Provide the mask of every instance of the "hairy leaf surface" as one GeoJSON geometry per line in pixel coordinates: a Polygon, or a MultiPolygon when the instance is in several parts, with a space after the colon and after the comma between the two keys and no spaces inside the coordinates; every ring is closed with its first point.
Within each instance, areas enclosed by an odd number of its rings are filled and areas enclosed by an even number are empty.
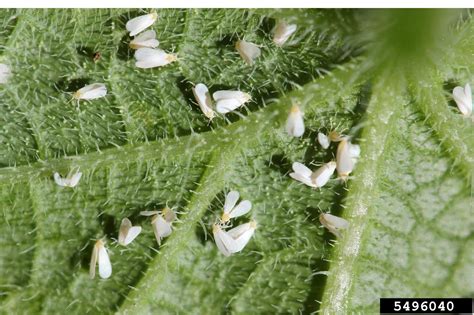
{"type": "Polygon", "coordinates": [[[469,11],[421,11],[160,9],[154,26],[161,49],[178,54],[178,61],[160,69],[136,69],[125,22],[150,10],[0,10],[0,62],[10,65],[13,74],[8,83],[0,86],[0,314],[178,314],[273,314],[377,312],[379,297],[465,297],[474,295],[472,189],[474,155],[473,120],[460,115],[450,94],[455,85],[473,84],[474,25],[469,11]],[[351,136],[363,153],[347,184],[334,177],[324,188],[314,190],[289,178],[292,163],[298,161],[314,168],[335,158],[337,142],[324,151],[316,142],[317,133],[335,130],[351,136]],[[254,237],[243,251],[228,258],[219,253],[212,237],[212,225],[221,213],[226,193],[235,189],[254,206],[248,216],[233,223],[240,224],[252,218],[259,224],[254,237]],[[208,121],[194,101],[191,87],[204,82],[211,90],[238,89],[252,94],[252,101],[234,113],[208,121]],[[173,207],[179,215],[172,234],[158,247],[149,218],[138,214],[166,206],[173,207]],[[99,237],[106,241],[114,271],[110,279],[89,279],[88,270],[93,244],[99,237]],[[283,127],[292,104],[298,104],[305,113],[306,132],[301,139],[289,138],[283,127]],[[337,241],[317,220],[322,211],[342,216],[350,221],[350,227],[337,241]],[[104,83],[109,91],[105,98],[79,102],[71,98],[76,89],[95,82],[104,83]],[[280,19],[298,24],[298,30],[284,47],[272,44],[272,29],[280,19]],[[261,46],[262,53],[253,67],[247,66],[233,46],[241,38],[261,46]],[[121,220],[126,217],[144,230],[127,248],[116,243],[121,220]],[[84,175],[75,189],[58,187],[52,177],[54,171],[64,175],[75,168],[84,175]]]}

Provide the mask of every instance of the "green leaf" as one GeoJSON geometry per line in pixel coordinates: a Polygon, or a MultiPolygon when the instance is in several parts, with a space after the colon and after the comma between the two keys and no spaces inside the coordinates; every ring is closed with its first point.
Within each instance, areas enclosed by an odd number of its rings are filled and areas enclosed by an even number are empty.
{"type": "Polygon", "coordinates": [[[151,313],[236,314],[377,312],[379,297],[457,297],[473,295],[472,181],[474,158],[473,121],[460,115],[451,97],[452,87],[472,82],[473,23],[469,11],[417,10],[370,11],[358,10],[245,10],[159,9],[157,22],[153,26],[163,50],[176,52],[179,60],[163,68],[136,69],[125,24],[130,18],[149,12],[144,10],[0,10],[0,62],[10,65],[14,76],[0,90],[0,314],[48,314],[147,314],[151,313]],[[321,189],[313,190],[294,181],[288,175],[295,161],[314,167],[335,158],[337,142],[325,151],[316,142],[317,133],[333,130],[348,134],[360,145],[362,154],[347,184],[335,178],[321,189]],[[219,253],[212,237],[212,225],[222,210],[225,193],[234,189],[253,204],[250,215],[235,221],[235,225],[253,218],[259,223],[253,239],[241,253],[226,257],[219,253]],[[212,90],[239,89],[252,94],[252,101],[244,108],[209,123],[194,102],[191,86],[203,82],[212,90]],[[167,205],[179,212],[173,233],[158,247],[148,218],[139,215],[139,211],[159,209],[167,205]],[[110,279],[89,279],[88,270],[93,244],[99,238],[105,239],[114,270],[110,279]],[[299,104],[305,113],[306,134],[300,139],[289,139],[283,127],[292,104],[299,104]],[[338,241],[319,224],[319,213],[330,212],[350,220],[350,227],[338,241]],[[85,84],[103,81],[108,89],[107,97],[91,101],[71,101],[72,93],[85,84]],[[262,46],[262,55],[251,68],[241,60],[233,45],[242,38],[262,46]],[[271,30],[279,19],[298,24],[298,30],[283,48],[273,45],[271,30]],[[125,248],[116,243],[120,221],[126,217],[144,229],[137,239],[125,248]],[[79,168],[84,174],[76,189],[56,186],[51,174],[79,168]]]}

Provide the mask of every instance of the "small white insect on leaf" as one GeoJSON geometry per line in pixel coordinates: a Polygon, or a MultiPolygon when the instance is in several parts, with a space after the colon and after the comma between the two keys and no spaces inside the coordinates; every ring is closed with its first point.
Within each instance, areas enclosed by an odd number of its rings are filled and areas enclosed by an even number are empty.
{"type": "Polygon", "coordinates": [[[289,135],[295,137],[301,137],[304,133],[305,129],[303,117],[303,114],[298,105],[293,105],[288,116],[286,124],[286,130],[289,135]]]}
{"type": "Polygon", "coordinates": [[[134,49],[145,48],[143,47],[155,48],[159,46],[159,42],[156,38],[156,34],[154,30],[148,30],[137,36],[129,43],[130,48],[134,49]]]}
{"type": "Polygon", "coordinates": [[[281,47],[282,46],[286,43],[289,38],[297,29],[297,25],[295,24],[288,24],[282,21],[280,21],[276,26],[274,32],[273,41],[276,45],[281,47]]]}
{"type": "Polygon", "coordinates": [[[5,64],[0,64],[0,84],[6,84],[11,76],[11,70],[9,66],[5,64]]]}
{"type": "Polygon", "coordinates": [[[312,173],[311,178],[312,183],[318,188],[323,187],[327,183],[334,172],[336,168],[336,162],[332,161],[325,164],[312,173]]]}
{"type": "Polygon", "coordinates": [[[223,255],[228,257],[229,256],[234,252],[235,252],[239,245],[232,236],[227,233],[226,231],[222,230],[222,227],[218,224],[214,224],[213,227],[213,234],[215,242],[219,250],[223,255]]]}
{"type": "Polygon", "coordinates": [[[245,92],[228,90],[221,90],[213,93],[213,97],[216,102],[216,109],[218,113],[225,114],[234,110],[243,105],[247,102],[251,100],[251,96],[245,92]]]}
{"type": "Polygon", "coordinates": [[[167,207],[165,207],[162,211],[161,213],[163,217],[167,222],[172,223],[177,217],[175,212],[171,209],[167,207]]]}
{"type": "Polygon", "coordinates": [[[318,132],[317,138],[319,143],[323,149],[327,149],[329,146],[331,141],[330,141],[329,137],[328,137],[324,134],[320,132],[318,132]]]}
{"type": "Polygon", "coordinates": [[[201,83],[199,83],[194,87],[192,89],[195,99],[204,115],[211,120],[215,117],[215,113],[213,109],[213,105],[211,97],[208,89],[207,86],[201,83]]]}
{"type": "Polygon", "coordinates": [[[174,211],[166,206],[161,212],[155,211],[144,211],[140,212],[141,215],[148,216],[153,216],[151,222],[156,240],[160,246],[162,238],[169,236],[172,232],[172,222],[176,219],[176,215],[174,211]]]}
{"type": "Polygon", "coordinates": [[[347,180],[349,175],[353,170],[360,154],[360,147],[357,145],[353,145],[348,138],[343,138],[340,142],[337,149],[336,158],[337,166],[337,170],[339,177],[345,181],[347,180]]]}
{"type": "Polygon", "coordinates": [[[337,237],[341,237],[341,230],[347,229],[349,226],[349,222],[346,220],[342,218],[332,215],[328,213],[322,213],[319,217],[321,224],[325,227],[333,234],[337,237]]]}
{"type": "Polygon", "coordinates": [[[99,275],[101,278],[105,279],[110,277],[112,273],[112,268],[108,253],[102,240],[97,240],[94,246],[92,253],[89,274],[92,280],[95,276],[95,270],[98,261],[99,275]]]}
{"type": "Polygon", "coordinates": [[[292,178],[306,185],[315,188],[317,188],[311,179],[312,171],[307,167],[301,163],[295,161],[292,165],[293,172],[289,174],[292,178]]]}
{"type": "Polygon", "coordinates": [[[227,223],[230,219],[238,217],[244,215],[250,211],[252,207],[251,201],[247,200],[242,200],[237,206],[236,204],[240,196],[237,191],[230,191],[226,196],[224,206],[224,210],[221,219],[222,223],[227,223]]]}
{"type": "Polygon", "coordinates": [[[135,54],[136,64],[135,62],[136,67],[145,69],[150,68],[159,67],[167,65],[177,60],[177,56],[173,54],[169,54],[164,51],[160,49],[146,48],[140,48],[136,50],[135,54]]]}
{"type": "Polygon", "coordinates": [[[235,240],[235,246],[231,251],[231,253],[241,252],[240,251],[247,245],[254,233],[257,227],[257,226],[256,222],[252,220],[253,221],[247,222],[249,223],[242,224],[226,232],[235,240]]]}
{"type": "Polygon", "coordinates": [[[458,86],[453,89],[453,97],[461,113],[465,116],[470,116],[472,113],[473,102],[472,101],[472,92],[469,84],[465,84],[464,90],[462,87],[458,86]]]}
{"type": "Polygon", "coordinates": [[[168,236],[172,233],[172,228],[171,223],[166,221],[161,215],[156,215],[152,217],[152,221],[151,221],[156,240],[157,240],[158,245],[161,245],[161,241],[163,237],[164,238],[168,236]]]}
{"type": "Polygon", "coordinates": [[[79,100],[90,100],[100,98],[106,96],[107,92],[107,89],[104,83],[93,83],[93,84],[87,85],[82,88],[78,90],[73,94],[73,98],[79,100]]]}
{"type": "Polygon", "coordinates": [[[130,32],[129,36],[134,36],[141,32],[150,26],[154,24],[158,17],[157,12],[153,12],[148,14],[136,17],[130,20],[126,23],[126,29],[130,32]]]}
{"type": "Polygon", "coordinates": [[[54,174],[54,179],[56,184],[62,187],[69,187],[74,188],[79,182],[82,176],[81,172],[78,171],[74,173],[70,172],[66,178],[62,178],[56,171],[54,174]]]}
{"type": "Polygon", "coordinates": [[[156,211],[142,211],[141,210],[140,215],[145,216],[152,216],[160,213],[161,212],[154,210],[156,211]]]}
{"type": "Polygon", "coordinates": [[[236,50],[237,50],[242,58],[248,65],[252,66],[254,63],[255,59],[259,57],[261,54],[261,49],[256,44],[242,40],[238,40],[235,45],[236,50]]]}
{"type": "Polygon", "coordinates": [[[334,172],[336,166],[335,162],[331,161],[323,165],[314,172],[304,165],[298,162],[294,162],[292,166],[294,172],[288,174],[294,179],[301,182],[306,185],[315,188],[319,188],[323,187],[327,183],[334,172]]]}
{"type": "Polygon", "coordinates": [[[132,226],[131,222],[128,218],[124,218],[121,223],[121,224],[119,232],[118,243],[121,245],[126,246],[132,242],[140,233],[142,229],[140,226],[132,226]]]}

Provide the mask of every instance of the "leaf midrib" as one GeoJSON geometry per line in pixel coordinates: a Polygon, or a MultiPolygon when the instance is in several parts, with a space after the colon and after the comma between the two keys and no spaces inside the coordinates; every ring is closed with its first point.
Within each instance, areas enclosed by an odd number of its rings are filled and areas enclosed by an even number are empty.
{"type": "Polygon", "coordinates": [[[350,183],[351,194],[346,201],[346,209],[344,216],[350,223],[350,227],[339,242],[332,255],[333,259],[330,269],[330,273],[323,297],[321,308],[322,314],[345,314],[349,312],[348,303],[348,297],[352,284],[355,263],[360,251],[361,240],[365,230],[370,210],[370,200],[377,197],[377,190],[378,168],[381,167],[382,156],[388,141],[391,130],[397,126],[393,121],[398,117],[403,104],[408,103],[402,97],[404,89],[400,85],[403,80],[392,79],[393,81],[385,82],[382,75],[377,81],[367,113],[367,123],[362,135],[365,142],[361,143],[361,156],[359,160],[355,177],[350,183]],[[389,111],[386,102],[394,103],[398,105],[393,107],[389,111]]]}

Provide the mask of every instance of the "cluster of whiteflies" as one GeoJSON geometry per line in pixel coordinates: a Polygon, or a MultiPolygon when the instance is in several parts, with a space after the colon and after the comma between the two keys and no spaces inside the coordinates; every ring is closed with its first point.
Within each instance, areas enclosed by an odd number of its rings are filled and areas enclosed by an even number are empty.
{"type": "MultiPolygon", "coordinates": [[[[172,233],[172,224],[176,217],[175,211],[167,207],[160,211],[143,211],[139,214],[147,216],[152,216],[151,223],[156,239],[159,245],[161,245],[161,239],[168,236],[172,233]]],[[[101,278],[109,278],[112,272],[112,267],[108,253],[104,241],[99,239],[96,242],[93,249],[90,265],[90,277],[94,279],[96,266],[98,263],[99,274],[101,278]]],[[[142,232],[142,226],[132,226],[131,222],[128,218],[124,218],[121,223],[118,238],[118,243],[123,246],[127,246],[142,232]]]]}
{"type": "MultiPolygon", "coordinates": [[[[333,173],[336,169],[340,178],[346,182],[353,170],[360,155],[360,145],[352,144],[349,136],[344,136],[335,131],[331,131],[328,135],[318,132],[317,140],[323,149],[329,148],[331,142],[339,142],[336,155],[336,161],[330,161],[322,166],[314,172],[302,164],[297,162],[293,163],[293,169],[294,173],[290,173],[291,177],[313,188],[321,188],[328,182],[333,173]]],[[[293,105],[289,114],[286,125],[286,129],[289,135],[295,137],[300,137],[304,134],[305,128],[304,123],[303,114],[298,105],[293,105]]]]}
{"type": "Polygon", "coordinates": [[[168,53],[161,49],[157,48],[159,46],[159,42],[156,38],[156,34],[154,30],[150,30],[143,32],[144,30],[154,24],[158,17],[157,13],[154,12],[146,15],[139,16],[130,20],[126,24],[126,28],[130,36],[134,36],[134,38],[129,45],[131,49],[136,49],[135,55],[136,63],[135,62],[136,67],[145,69],[159,67],[167,65],[177,60],[177,55],[168,53]]]}
{"type": "MultiPolygon", "coordinates": [[[[224,207],[224,211],[219,221],[213,225],[213,234],[218,249],[226,256],[239,252],[245,247],[252,237],[256,229],[256,222],[252,220],[236,227],[230,228],[231,219],[244,215],[251,210],[251,201],[245,200],[236,205],[239,198],[239,192],[232,191],[227,194],[224,207]]],[[[130,48],[135,49],[136,67],[141,68],[151,68],[163,66],[177,60],[177,56],[157,48],[159,44],[154,30],[144,30],[152,25],[158,17],[156,13],[150,13],[133,19],[127,22],[126,28],[134,38],[129,43],[130,48]]],[[[228,90],[217,91],[211,96],[206,85],[199,83],[192,89],[196,100],[205,116],[211,119],[215,117],[214,106],[218,113],[225,114],[238,108],[250,100],[251,96],[245,92],[228,90]]],[[[172,223],[177,218],[173,210],[166,208],[161,211],[142,211],[140,215],[151,216],[151,222],[158,245],[161,245],[162,238],[169,236],[172,232],[172,223]]],[[[90,277],[94,278],[97,264],[101,278],[109,278],[112,273],[112,267],[108,253],[103,240],[97,240],[93,249],[90,266],[90,277]]],[[[107,89],[104,83],[94,83],[83,87],[73,94],[73,98],[79,100],[92,100],[106,96],[107,89]]],[[[143,230],[140,226],[133,226],[129,218],[124,218],[121,224],[118,239],[119,245],[128,246],[143,230]]],[[[261,53],[260,48],[254,44],[240,39],[236,44],[236,48],[244,61],[251,65],[261,53]]],[[[289,25],[281,23],[276,26],[274,37],[275,45],[282,46],[296,30],[296,25],[289,25]]],[[[56,172],[53,177],[55,181],[59,186],[72,188],[78,185],[83,173],[78,171],[71,171],[64,179],[56,172]]],[[[3,76],[6,81],[10,75],[10,69],[5,65],[0,65],[0,80],[3,76]]]]}
{"type": "MultiPolygon", "coordinates": [[[[172,233],[172,224],[176,217],[175,211],[167,207],[159,211],[144,211],[140,212],[140,215],[151,216],[151,223],[155,237],[159,245],[161,245],[161,240],[172,233]]],[[[94,279],[96,266],[98,262],[99,274],[101,278],[109,278],[112,272],[112,267],[108,253],[104,243],[102,240],[97,240],[93,249],[90,265],[90,277],[94,279]]],[[[142,226],[132,226],[131,222],[128,218],[124,218],[121,223],[118,238],[118,243],[123,246],[127,246],[142,232],[142,226]]]]}
{"type": "MultiPolygon", "coordinates": [[[[292,166],[293,172],[288,175],[294,179],[312,188],[320,188],[328,183],[335,170],[337,170],[339,177],[346,182],[354,169],[360,154],[360,149],[359,145],[351,143],[350,137],[341,135],[334,130],[327,135],[323,133],[319,132],[317,137],[319,143],[323,149],[328,149],[331,142],[339,142],[336,155],[336,161],[330,161],[313,171],[303,164],[295,161],[292,166]]],[[[304,134],[305,128],[304,123],[303,114],[298,105],[293,105],[289,114],[286,125],[286,129],[289,135],[295,137],[300,137],[304,134]]],[[[320,217],[320,222],[331,232],[339,237],[341,235],[339,231],[348,227],[348,222],[343,219],[327,213],[323,213],[320,217]]]]}
{"type": "MultiPolygon", "coordinates": [[[[352,144],[349,136],[342,136],[333,131],[326,135],[318,132],[318,141],[322,148],[327,149],[331,142],[339,142],[336,155],[336,161],[330,161],[314,171],[299,162],[292,163],[293,172],[289,175],[294,179],[313,188],[322,188],[329,180],[336,169],[339,177],[346,181],[353,170],[360,155],[359,145],[352,144]]],[[[245,200],[236,205],[240,196],[238,192],[232,191],[227,194],[222,216],[213,226],[213,234],[218,249],[226,256],[239,252],[248,244],[258,226],[253,220],[232,228],[230,224],[231,219],[247,214],[251,209],[251,201],[245,200]]],[[[141,68],[151,68],[164,66],[177,60],[177,56],[166,52],[158,48],[159,44],[154,30],[145,30],[156,22],[158,16],[155,12],[134,18],[127,22],[126,28],[134,38],[129,43],[130,48],[135,49],[136,67],[141,68]]],[[[212,94],[212,98],[206,85],[200,82],[192,89],[197,103],[206,117],[212,120],[215,116],[214,107],[218,113],[225,114],[238,108],[251,100],[251,96],[245,92],[229,90],[217,91],[212,94]]],[[[175,212],[167,207],[160,211],[142,211],[140,215],[151,216],[151,222],[157,242],[161,246],[161,240],[172,233],[172,224],[176,217],[175,212]]],[[[94,278],[97,263],[98,264],[100,278],[109,278],[113,269],[103,240],[97,240],[94,246],[90,266],[90,277],[94,278]]],[[[470,116],[472,112],[472,93],[468,83],[464,88],[456,87],[453,91],[453,97],[461,113],[466,116],[470,116]]],[[[303,114],[297,105],[293,105],[287,120],[286,129],[291,136],[301,137],[305,130],[303,114]]],[[[245,40],[237,40],[235,47],[242,59],[251,66],[261,54],[261,47],[245,40]]],[[[73,98],[80,100],[92,100],[106,96],[107,89],[104,83],[95,83],[85,86],[74,93],[73,98]]],[[[119,245],[128,246],[143,230],[140,226],[133,226],[129,218],[124,218],[121,223],[118,238],[119,245]]],[[[320,217],[320,222],[332,233],[339,237],[342,231],[350,225],[345,219],[324,212],[320,217]]],[[[283,46],[297,29],[297,25],[281,22],[275,27],[273,41],[278,46],[283,46]]],[[[63,178],[58,173],[54,173],[54,181],[61,187],[75,187],[80,181],[82,173],[76,170],[63,178]]],[[[0,64],[0,84],[5,84],[12,75],[10,67],[5,64],[0,64]]]]}
{"type": "Polygon", "coordinates": [[[244,92],[238,91],[226,90],[218,91],[213,94],[211,99],[209,91],[206,85],[202,83],[198,83],[192,90],[196,100],[202,111],[208,119],[213,119],[215,117],[214,106],[212,98],[213,98],[216,103],[215,106],[217,113],[225,114],[230,112],[245,104],[246,102],[250,101],[251,97],[250,95],[244,92]]]}
{"type": "MultiPolygon", "coordinates": [[[[139,16],[130,20],[126,24],[126,28],[130,36],[134,37],[129,44],[130,48],[136,49],[135,56],[136,61],[135,65],[139,68],[152,68],[164,66],[178,60],[176,55],[168,53],[158,48],[159,42],[156,38],[156,34],[154,30],[145,30],[154,24],[158,17],[157,13],[153,12],[145,15],[139,16]]],[[[215,111],[220,114],[225,114],[235,110],[251,100],[251,96],[247,93],[237,90],[223,90],[214,92],[211,97],[207,86],[202,83],[198,83],[192,88],[195,99],[200,108],[206,117],[212,120],[216,115],[215,111]]],[[[91,100],[103,97],[107,94],[107,89],[104,83],[95,83],[86,86],[73,93],[73,97],[78,100],[91,100]]],[[[261,50],[259,46],[253,43],[243,40],[238,40],[234,46],[244,61],[249,65],[253,65],[256,58],[261,55],[261,50]]],[[[296,24],[288,24],[281,22],[275,27],[273,41],[278,46],[283,46],[297,29],[296,24]]],[[[0,67],[0,74],[2,70],[0,67]]]]}
{"type": "MultiPolygon", "coordinates": [[[[346,182],[353,171],[360,155],[360,147],[356,144],[352,144],[350,136],[344,136],[335,131],[331,131],[328,135],[319,132],[317,136],[318,142],[323,149],[328,149],[331,142],[339,142],[336,154],[336,161],[331,161],[324,164],[316,170],[313,171],[301,163],[295,161],[292,166],[293,172],[289,174],[293,179],[313,188],[320,188],[327,184],[336,169],[340,179],[346,182]]],[[[305,129],[303,114],[298,105],[293,105],[288,116],[286,124],[286,130],[289,135],[295,137],[299,137],[303,136],[305,129]]],[[[468,116],[472,115],[472,92],[468,83],[464,88],[458,86],[453,89],[453,97],[459,109],[463,115],[468,116]]],[[[332,233],[339,237],[341,235],[340,230],[347,228],[349,224],[346,220],[324,212],[320,217],[320,222],[332,233]]]]}
{"type": "Polygon", "coordinates": [[[244,200],[237,204],[237,202],[240,196],[237,191],[232,191],[227,194],[224,205],[224,210],[220,219],[213,226],[213,233],[216,244],[221,253],[227,256],[229,256],[234,253],[240,252],[247,244],[249,242],[255,231],[257,226],[256,222],[252,220],[247,223],[242,224],[229,230],[226,230],[229,226],[231,219],[237,218],[246,214],[250,211],[252,206],[250,200],[244,200]]]}
{"type": "MultiPolygon", "coordinates": [[[[215,116],[214,106],[212,97],[216,103],[215,106],[216,111],[221,114],[225,114],[233,111],[251,100],[251,96],[247,93],[239,91],[226,90],[214,92],[211,97],[207,86],[202,83],[198,83],[192,90],[198,105],[206,117],[212,120],[215,116]]],[[[241,57],[248,65],[252,66],[257,58],[261,55],[261,50],[259,45],[243,40],[238,40],[235,45],[235,47],[241,57]]],[[[277,46],[282,46],[296,30],[296,24],[291,24],[289,25],[281,21],[275,28],[273,41],[277,46]]]]}
{"type": "MultiPolygon", "coordinates": [[[[156,11],[148,14],[142,15],[129,20],[126,24],[126,29],[133,38],[129,44],[130,48],[136,50],[135,55],[136,62],[135,65],[139,68],[152,68],[164,66],[178,60],[177,55],[168,53],[163,50],[158,48],[159,42],[156,38],[156,34],[154,30],[145,30],[154,24],[158,18],[156,11]]],[[[216,103],[216,109],[218,113],[224,114],[234,110],[242,105],[251,99],[247,93],[236,91],[218,91],[213,94],[216,103]]],[[[453,97],[461,113],[466,116],[470,116],[472,112],[472,94],[469,84],[466,84],[465,88],[459,87],[454,88],[453,93],[453,97]]],[[[261,56],[261,46],[245,40],[238,40],[234,46],[243,60],[249,65],[253,65],[256,59],[261,56]]],[[[104,83],[96,83],[85,86],[74,93],[73,98],[80,100],[90,100],[103,97],[107,94],[107,89],[104,83]]],[[[282,47],[297,30],[297,25],[280,21],[275,27],[273,31],[273,43],[278,46],[282,47]]],[[[204,84],[200,83],[193,90],[197,102],[206,117],[212,119],[215,115],[212,106],[212,100],[207,96],[208,90],[204,84]]],[[[298,118],[299,114],[297,108],[292,112],[292,116],[298,119],[295,123],[288,127],[293,129],[291,133],[298,137],[304,132],[304,127],[302,122],[302,118],[298,118]]],[[[0,84],[6,84],[12,73],[9,66],[5,64],[0,64],[0,84]]]]}
{"type": "MultiPolygon", "coordinates": [[[[161,244],[161,240],[172,233],[172,224],[176,218],[175,212],[171,209],[167,207],[159,211],[144,211],[140,212],[140,215],[147,216],[151,216],[151,223],[155,237],[159,246],[161,244]]],[[[90,271],[91,278],[94,278],[95,274],[95,269],[98,262],[99,274],[101,278],[106,278],[110,277],[112,270],[111,264],[104,241],[98,240],[95,244],[91,258],[90,271]]],[[[128,218],[124,218],[121,223],[118,238],[118,242],[120,245],[127,246],[141,233],[143,227],[137,226],[132,226],[131,222],[128,218]]],[[[53,176],[56,184],[62,187],[68,187],[73,188],[77,186],[82,176],[81,171],[71,171],[65,178],[61,177],[56,171],[53,176]]]]}
{"type": "MultiPolygon", "coordinates": [[[[231,219],[237,218],[246,214],[250,211],[252,206],[250,200],[244,200],[237,204],[240,197],[238,191],[231,191],[226,196],[223,213],[220,219],[213,226],[213,233],[216,244],[219,250],[226,256],[239,252],[245,247],[252,237],[256,229],[256,222],[252,220],[247,223],[242,224],[229,230],[231,219]]],[[[172,225],[176,218],[176,213],[171,209],[167,207],[159,211],[141,211],[140,215],[147,216],[151,216],[151,223],[157,243],[161,245],[162,239],[168,236],[172,233],[172,225]]],[[[103,240],[97,240],[94,246],[91,258],[90,269],[90,277],[94,278],[97,264],[98,264],[99,274],[101,278],[109,278],[112,272],[112,267],[108,253],[103,240]]],[[[143,227],[137,226],[132,226],[131,222],[128,218],[124,218],[121,223],[118,238],[119,245],[128,246],[141,232],[143,227]]],[[[81,171],[71,171],[66,177],[62,177],[56,171],[53,175],[56,184],[62,187],[68,187],[73,188],[77,186],[82,176],[81,171]]]]}

